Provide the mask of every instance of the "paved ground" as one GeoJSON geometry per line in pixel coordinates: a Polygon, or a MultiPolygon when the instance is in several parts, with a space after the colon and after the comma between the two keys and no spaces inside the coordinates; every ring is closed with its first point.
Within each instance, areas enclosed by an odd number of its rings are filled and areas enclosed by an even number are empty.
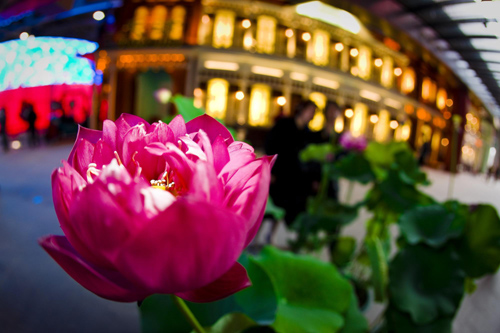
{"type": "MultiPolygon", "coordinates": [[[[104,300],[85,290],[68,276],[37,244],[37,238],[47,234],[61,234],[51,200],[50,174],[68,154],[71,147],[67,144],[28,150],[12,151],[8,154],[0,153],[0,332],[10,333],[57,332],[139,332],[140,328],[136,304],[123,304],[104,300]]],[[[482,280],[476,293],[465,299],[454,325],[454,333],[489,333],[500,332],[500,318],[497,313],[500,303],[500,278],[498,274],[482,280]]],[[[486,182],[484,177],[462,174],[456,178],[455,197],[465,202],[488,202],[500,209],[500,183],[486,182]]],[[[428,170],[433,184],[424,190],[439,199],[446,199],[449,175],[445,173],[428,170]]],[[[367,215],[365,211],[357,221],[345,232],[362,239],[367,215]]],[[[353,200],[361,199],[367,189],[356,185],[353,200]]],[[[281,229],[275,243],[284,243],[287,233],[281,229]]],[[[377,307],[366,313],[371,320],[376,314],[377,307]]]]}

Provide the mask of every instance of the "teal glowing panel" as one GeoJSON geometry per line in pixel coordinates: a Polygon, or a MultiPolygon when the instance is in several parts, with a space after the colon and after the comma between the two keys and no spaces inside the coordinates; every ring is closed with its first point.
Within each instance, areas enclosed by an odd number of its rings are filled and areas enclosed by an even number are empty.
{"type": "Polygon", "coordinates": [[[31,87],[66,84],[85,84],[92,85],[94,81],[95,71],[93,62],[81,55],[92,53],[98,48],[98,44],[86,40],[56,37],[30,37],[25,40],[14,40],[0,43],[0,91],[15,89],[22,87],[31,87]]]}

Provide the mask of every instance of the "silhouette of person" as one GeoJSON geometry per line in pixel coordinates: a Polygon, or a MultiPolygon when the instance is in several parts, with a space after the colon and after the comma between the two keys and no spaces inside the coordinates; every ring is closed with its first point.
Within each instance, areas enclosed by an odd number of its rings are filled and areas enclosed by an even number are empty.
{"type": "Polygon", "coordinates": [[[6,127],[6,122],[7,118],[6,116],[6,112],[5,108],[1,108],[0,111],[0,132],[2,137],[2,141],[3,149],[6,153],[9,149],[9,145],[6,127]]]}
{"type": "Polygon", "coordinates": [[[37,117],[32,104],[28,103],[24,103],[24,106],[22,111],[23,119],[25,119],[28,123],[29,140],[28,142],[30,147],[35,147],[38,143],[38,138],[36,130],[35,124],[37,117]]]}
{"type": "Polygon", "coordinates": [[[317,106],[311,101],[307,100],[300,103],[297,107],[293,118],[286,117],[278,119],[275,125],[271,130],[268,135],[265,145],[266,154],[277,154],[278,156],[272,171],[272,177],[270,189],[270,195],[276,205],[285,209],[286,213],[285,218],[286,225],[291,225],[299,214],[305,210],[308,196],[312,193],[312,186],[311,173],[306,164],[301,162],[299,158],[299,152],[309,144],[313,138],[311,132],[308,127],[308,123],[313,119],[317,106]]]}

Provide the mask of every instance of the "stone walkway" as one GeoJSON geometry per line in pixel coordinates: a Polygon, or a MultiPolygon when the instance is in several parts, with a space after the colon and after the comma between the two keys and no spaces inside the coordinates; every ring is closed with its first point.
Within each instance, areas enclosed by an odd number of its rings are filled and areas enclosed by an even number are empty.
{"type": "MultiPolygon", "coordinates": [[[[49,234],[62,234],[55,215],[51,197],[50,174],[69,153],[71,148],[68,144],[28,150],[12,151],[7,154],[0,152],[0,332],[10,333],[59,332],[140,332],[139,318],[136,304],[124,304],[104,300],[87,291],[69,277],[37,244],[37,238],[49,234]]],[[[454,333],[490,333],[500,332],[500,317],[497,313],[500,306],[500,279],[499,274],[482,279],[475,293],[464,300],[454,326],[454,333]]],[[[467,203],[488,202],[500,209],[500,183],[486,182],[483,176],[461,174],[456,178],[455,197],[467,203]]],[[[449,174],[427,169],[433,184],[423,190],[441,200],[446,199],[449,174]]],[[[364,235],[364,223],[369,215],[363,211],[356,222],[346,228],[345,233],[362,239],[364,235]]],[[[275,240],[275,244],[285,244],[289,235],[282,226],[275,240]]],[[[361,186],[355,186],[353,201],[361,199],[367,189],[361,186]]],[[[370,320],[375,317],[380,308],[375,307],[366,313],[370,320]]],[[[346,188],[345,184],[341,184],[342,189],[346,188]]]]}

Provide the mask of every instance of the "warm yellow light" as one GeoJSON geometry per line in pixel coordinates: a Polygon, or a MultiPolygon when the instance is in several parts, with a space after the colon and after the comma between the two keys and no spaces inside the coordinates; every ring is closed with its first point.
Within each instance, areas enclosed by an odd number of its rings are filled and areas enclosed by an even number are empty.
{"type": "Polygon", "coordinates": [[[262,53],[272,54],[274,53],[276,41],[275,42],[276,33],[277,19],[273,17],[265,15],[260,15],[257,20],[256,39],[256,48],[257,52],[262,53]]]}
{"type": "Polygon", "coordinates": [[[12,149],[17,150],[21,148],[21,142],[17,140],[13,140],[15,141],[12,141],[11,146],[12,149]]]}
{"type": "Polygon", "coordinates": [[[398,77],[402,75],[402,69],[398,67],[394,69],[394,75],[398,76],[398,77]]]}
{"type": "Polygon", "coordinates": [[[446,102],[446,106],[450,107],[453,106],[453,100],[451,99],[447,99],[446,102]]]}
{"type": "Polygon", "coordinates": [[[354,111],[350,108],[348,109],[346,109],[345,112],[345,116],[348,118],[352,118],[354,114],[354,111]]]}
{"type": "Polygon", "coordinates": [[[257,66],[257,65],[251,67],[251,72],[255,74],[270,76],[277,77],[282,77],[284,73],[281,69],[269,68],[270,67],[257,66]]]}
{"type": "Polygon", "coordinates": [[[284,106],[286,103],[286,98],[283,96],[281,96],[277,98],[277,104],[280,106],[284,106]]]}
{"type": "Polygon", "coordinates": [[[381,100],[381,95],[378,94],[374,92],[367,90],[360,90],[359,95],[363,98],[368,99],[373,101],[378,102],[381,100]]]}
{"type": "Polygon", "coordinates": [[[316,104],[317,108],[315,112],[315,114],[313,118],[309,123],[309,128],[314,131],[320,131],[324,126],[325,116],[324,118],[323,110],[325,107],[327,102],[327,98],[325,94],[318,92],[313,92],[309,94],[309,99],[316,104]]]}
{"type": "Polygon", "coordinates": [[[385,97],[384,102],[386,105],[395,109],[400,109],[402,106],[401,102],[398,101],[390,98],[386,98],[385,97]]]}
{"type": "Polygon", "coordinates": [[[436,106],[441,110],[443,110],[445,107],[446,106],[447,94],[446,90],[444,88],[440,88],[437,93],[436,102],[436,106]]]}
{"type": "Polygon", "coordinates": [[[335,120],[334,129],[336,133],[341,133],[343,131],[344,127],[344,118],[342,116],[338,116],[335,120]]]}
{"type": "Polygon", "coordinates": [[[470,121],[474,118],[472,114],[471,113],[467,113],[466,115],[466,119],[469,121],[470,121]]]}
{"type": "Polygon", "coordinates": [[[451,117],[451,112],[447,111],[446,110],[443,114],[444,118],[446,119],[450,119],[451,117]]]}
{"type": "Polygon", "coordinates": [[[234,26],[235,16],[235,12],[228,10],[220,10],[216,12],[214,21],[213,36],[213,46],[216,48],[228,48],[232,46],[233,38],[234,26]]]}
{"type": "Polygon", "coordinates": [[[390,123],[390,128],[392,129],[396,129],[399,125],[398,121],[394,120],[393,119],[390,123]]]}
{"type": "Polygon", "coordinates": [[[381,110],[379,113],[378,120],[374,127],[373,136],[375,140],[379,142],[386,142],[389,136],[389,126],[390,118],[391,116],[389,111],[385,110],[381,110]]]}
{"type": "Polygon", "coordinates": [[[393,84],[393,60],[390,56],[385,56],[382,61],[382,66],[380,76],[381,83],[384,87],[389,88],[391,88],[393,84]]]}
{"type": "Polygon", "coordinates": [[[292,29],[286,29],[285,34],[285,36],[289,38],[293,37],[294,33],[292,29]]]}
{"type": "Polygon", "coordinates": [[[359,55],[357,63],[357,67],[359,68],[359,76],[363,79],[367,80],[370,78],[371,72],[371,65],[372,53],[370,48],[363,46],[359,48],[359,55]]]}
{"type": "Polygon", "coordinates": [[[302,39],[307,42],[308,41],[311,39],[311,34],[307,32],[304,32],[302,35],[302,39]]]}
{"type": "Polygon", "coordinates": [[[295,6],[295,9],[298,14],[338,27],[351,33],[356,34],[360,32],[362,27],[361,23],[355,16],[348,12],[326,4],[321,1],[310,1],[308,2],[299,4],[295,6]]]}
{"type": "Polygon", "coordinates": [[[441,143],[444,147],[448,146],[449,142],[449,141],[447,138],[443,138],[441,141],[441,143]]]}
{"type": "Polygon", "coordinates": [[[383,63],[382,59],[378,58],[376,59],[375,59],[374,63],[376,67],[380,67],[384,64],[383,63]]]}
{"type": "Polygon", "coordinates": [[[423,100],[426,101],[430,99],[431,91],[431,87],[432,83],[430,78],[428,77],[423,78],[421,95],[423,100]]]}
{"type": "Polygon", "coordinates": [[[357,103],[354,107],[354,114],[352,119],[350,123],[350,131],[353,136],[354,137],[358,137],[364,134],[366,129],[368,108],[365,104],[361,103],[357,103]]]}
{"type": "Polygon", "coordinates": [[[340,85],[338,81],[335,81],[327,79],[320,77],[314,77],[312,81],[313,83],[314,84],[332,89],[338,89],[340,85]]]}
{"type": "Polygon", "coordinates": [[[353,58],[354,57],[358,56],[359,52],[357,48],[353,48],[350,50],[350,54],[353,58]]]}
{"type": "Polygon", "coordinates": [[[250,28],[251,26],[251,21],[248,19],[244,19],[242,22],[242,27],[246,29],[250,28]]]}
{"type": "Polygon", "coordinates": [[[236,99],[241,101],[242,99],[243,101],[244,96],[245,96],[243,92],[241,91],[237,91],[235,95],[236,99]]]}
{"type": "Polygon", "coordinates": [[[315,30],[313,34],[312,41],[312,47],[308,49],[307,56],[308,54],[307,60],[312,62],[316,65],[320,66],[324,66],[328,64],[329,58],[330,40],[330,36],[328,32],[321,30],[315,30]]]}
{"type": "Polygon", "coordinates": [[[271,95],[271,87],[263,84],[254,84],[251,91],[250,98],[249,114],[248,123],[252,126],[263,126],[268,124],[269,120],[270,99],[271,95]]]}
{"type": "Polygon", "coordinates": [[[401,90],[402,92],[407,94],[413,91],[415,87],[415,76],[416,78],[415,71],[411,68],[407,68],[404,73],[402,79],[401,90]]]}
{"type": "Polygon", "coordinates": [[[201,97],[203,93],[201,89],[199,88],[195,88],[193,92],[193,95],[196,97],[201,97]]]}
{"type": "Polygon", "coordinates": [[[97,11],[93,13],[93,16],[94,20],[99,21],[103,20],[105,17],[105,16],[104,12],[100,11],[97,11]]]}
{"type": "Polygon", "coordinates": [[[290,77],[292,80],[304,82],[308,80],[309,76],[305,74],[297,72],[291,72],[290,75],[290,77]]]}
{"type": "Polygon", "coordinates": [[[408,123],[404,125],[403,125],[401,129],[401,139],[405,141],[409,140],[410,136],[411,129],[411,125],[408,123]]]}
{"type": "Polygon", "coordinates": [[[253,37],[252,30],[246,30],[244,34],[243,41],[243,46],[245,50],[251,50],[255,43],[255,41],[253,37]]]}
{"type": "Polygon", "coordinates": [[[377,123],[378,119],[379,119],[377,115],[374,114],[370,116],[370,122],[374,124],[377,123]]]}
{"type": "Polygon", "coordinates": [[[208,81],[207,90],[207,101],[206,112],[210,115],[215,118],[224,119],[226,113],[227,103],[227,97],[229,85],[228,81],[223,79],[215,78],[208,81]]]}
{"type": "Polygon", "coordinates": [[[238,63],[217,61],[208,60],[204,62],[204,67],[208,69],[223,70],[232,71],[236,71],[239,69],[239,65],[237,64],[238,63]]]}
{"type": "Polygon", "coordinates": [[[203,15],[201,20],[203,24],[208,24],[210,21],[210,17],[207,15],[203,15]]]}
{"type": "Polygon", "coordinates": [[[23,41],[28,39],[29,35],[27,32],[22,32],[19,36],[20,40],[24,40],[23,41]]]}
{"type": "Polygon", "coordinates": [[[353,76],[357,76],[359,75],[359,71],[358,67],[352,67],[351,69],[351,73],[353,76]]]}
{"type": "Polygon", "coordinates": [[[343,44],[339,42],[340,43],[336,43],[335,46],[335,50],[339,52],[340,52],[344,49],[344,45],[343,44]]]}

